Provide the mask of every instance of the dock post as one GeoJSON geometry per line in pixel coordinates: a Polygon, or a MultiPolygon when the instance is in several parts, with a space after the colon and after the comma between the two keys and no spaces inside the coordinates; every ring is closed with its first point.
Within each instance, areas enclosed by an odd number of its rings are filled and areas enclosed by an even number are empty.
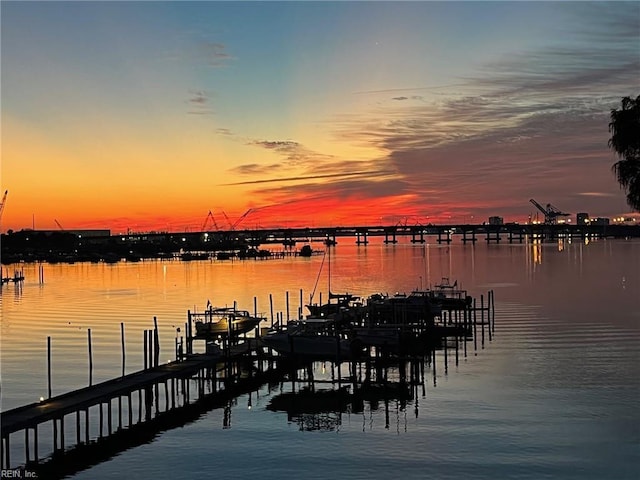
{"type": "Polygon", "coordinates": [[[122,357],[122,377],[126,376],[125,375],[125,363],[126,359],[125,352],[125,335],[124,322],[121,322],[121,337],[122,357]]]}
{"type": "Polygon", "coordinates": [[[143,330],[143,349],[144,369],[146,372],[147,368],[147,364],[148,356],[147,352],[148,348],[147,341],[147,330],[143,330]]]}
{"type": "Polygon", "coordinates": [[[51,338],[49,335],[47,338],[47,361],[48,383],[48,398],[50,399],[52,395],[51,394],[52,389],[51,386],[51,338]]]}
{"type": "Polygon", "coordinates": [[[91,329],[89,327],[87,331],[88,335],[88,347],[89,375],[89,386],[93,385],[92,384],[92,371],[93,369],[92,352],[91,329]]]}
{"type": "Polygon", "coordinates": [[[98,404],[99,408],[99,438],[102,438],[103,436],[103,413],[102,402],[101,402],[98,404]]]}
{"type": "Polygon", "coordinates": [[[434,387],[436,386],[437,382],[436,377],[437,379],[437,366],[436,349],[434,348],[432,352],[433,359],[432,362],[433,379],[433,383],[434,387]]]}
{"type": "MultiPolygon", "coordinates": [[[[257,311],[257,298],[258,297],[254,296],[254,317],[256,317],[258,316],[257,311]]],[[[256,333],[255,337],[258,338],[260,333],[260,326],[259,323],[256,327],[256,333]]]]}
{"type": "Polygon", "coordinates": [[[473,302],[473,328],[474,348],[474,352],[477,352],[477,313],[476,304],[476,300],[474,297],[473,302]]]}
{"type": "Polygon", "coordinates": [[[29,464],[30,458],[29,437],[29,427],[25,428],[25,464],[29,464]]]}
{"type": "Polygon", "coordinates": [[[157,317],[154,316],[154,367],[157,367],[159,364],[160,346],[159,341],[159,332],[157,322],[157,317]]]}
{"type": "Polygon", "coordinates": [[[481,345],[482,349],[484,349],[485,339],[485,331],[484,310],[484,301],[483,296],[481,293],[480,300],[481,324],[481,345]]]}
{"type": "Polygon", "coordinates": [[[187,333],[187,353],[188,355],[193,353],[193,341],[192,328],[191,313],[192,312],[188,311],[188,320],[185,326],[185,330],[187,333]]]}
{"type": "Polygon", "coordinates": [[[272,294],[269,294],[270,306],[271,325],[272,328],[274,325],[274,316],[273,303],[273,299],[272,294]]]}
{"type": "Polygon", "coordinates": [[[487,292],[487,317],[488,327],[487,329],[490,343],[492,341],[491,320],[491,311],[492,291],[487,292]]]}
{"type": "Polygon", "coordinates": [[[153,343],[153,331],[151,330],[147,330],[148,342],[148,365],[150,369],[153,368],[153,348],[154,350],[153,343]]]}
{"type": "Polygon", "coordinates": [[[454,326],[455,324],[455,365],[458,366],[459,364],[459,336],[460,332],[459,328],[460,324],[457,310],[456,312],[454,326]]]}
{"type": "Polygon", "coordinates": [[[301,287],[299,294],[300,305],[299,314],[299,318],[303,318],[304,305],[303,304],[303,290],[301,287]]]}
{"type": "Polygon", "coordinates": [[[287,323],[289,323],[290,319],[289,300],[289,293],[290,292],[286,291],[286,305],[287,323]]]}
{"type": "Polygon", "coordinates": [[[89,445],[90,441],[90,437],[89,418],[89,409],[88,407],[84,410],[85,414],[85,444],[89,445]]]}
{"type": "Polygon", "coordinates": [[[444,340],[443,344],[444,348],[444,357],[445,375],[449,374],[448,373],[448,338],[445,330],[444,340]]]}
{"type": "Polygon", "coordinates": [[[122,422],[122,396],[120,395],[118,395],[118,430],[122,430],[123,425],[122,422]]]}
{"type": "Polygon", "coordinates": [[[64,428],[64,416],[63,414],[60,418],[60,449],[63,453],[65,448],[64,428]]]}
{"type": "Polygon", "coordinates": [[[37,464],[39,462],[38,449],[38,425],[37,422],[34,426],[34,462],[37,464]]]}
{"type": "Polygon", "coordinates": [[[158,415],[160,410],[159,409],[159,403],[160,399],[159,394],[159,383],[154,383],[154,394],[155,412],[156,418],[158,415]]]}
{"type": "Polygon", "coordinates": [[[80,410],[76,410],[76,443],[78,446],[81,442],[80,427],[80,410]]]}
{"type": "Polygon", "coordinates": [[[467,358],[467,332],[469,327],[470,321],[470,310],[466,307],[465,306],[464,315],[464,328],[463,332],[464,332],[463,342],[464,346],[463,345],[464,351],[464,358],[467,358]]]}

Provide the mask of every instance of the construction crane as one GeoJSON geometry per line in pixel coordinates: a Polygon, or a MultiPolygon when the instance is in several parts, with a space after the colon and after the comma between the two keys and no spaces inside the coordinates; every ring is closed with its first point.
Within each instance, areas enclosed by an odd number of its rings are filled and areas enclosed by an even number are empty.
{"type": "Polygon", "coordinates": [[[8,195],[8,190],[5,190],[4,194],[0,203],[0,220],[2,216],[2,214],[6,203],[7,193],[8,195]]]}
{"type": "Polygon", "coordinates": [[[230,220],[226,213],[223,210],[222,212],[223,214],[228,224],[229,224],[230,230],[233,230],[233,225],[230,220]]]}
{"type": "Polygon", "coordinates": [[[201,231],[205,231],[209,220],[210,218],[216,231],[220,230],[219,229],[214,217],[212,211],[210,210],[201,228],[201,231]]]}
{"type": "Polygon", "coordinates": [[[227,215],[223,210],[222,212],[230,228],[230,231],[234,231],[235,229],[249,213],[251,213],[254,209],[250,208],[239,217],[233,224],[227,215]]]}
{"type": "Polygon", "coordinates": [[[546,208],[533,199],[530,199],[530,201],[536,208],[542,212],[545,216],[544,224],[550,225],[557,223],[558,217],[566,217],[571,214],[563,212],[556,207],[549,203],[546,206],[546,208]]]}
{"type": "Polygon", "coordinates": [[[232,230],[236,230],[235,229],[249,213],[251,213],[253,209],[250,208],[242,215],[237,219],[231,227],[232,230]]]}

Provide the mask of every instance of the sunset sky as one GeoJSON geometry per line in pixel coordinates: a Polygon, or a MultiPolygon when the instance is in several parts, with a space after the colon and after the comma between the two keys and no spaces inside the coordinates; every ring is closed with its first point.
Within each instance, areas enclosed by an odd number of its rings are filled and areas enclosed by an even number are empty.
{"type": "Polygon", "coordinates": [[[536,211],[529,199],[552,204],[566,212],[611,217],[630,213],[610,166],[617,160],[607,146],[609,113],[623,97],[640,95],[640,2],[407,2],[103,2],[1,2],[2,191],[9,189],[0,230],[30,228],[103,228],[119,231],[200,230],[210,209],[220,230],[227,228],[251,208],[237,228],[452,222],[482,222],[494,214],[508,221],[524,221],[536,211]]]}

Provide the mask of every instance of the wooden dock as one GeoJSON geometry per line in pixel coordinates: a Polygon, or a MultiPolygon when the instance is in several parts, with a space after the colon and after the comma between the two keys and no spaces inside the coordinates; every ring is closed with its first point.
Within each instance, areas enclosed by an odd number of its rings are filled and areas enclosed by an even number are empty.
{"type": "MultiPolygon", "coordinates": [[[[69,438],[65,442],[65,420],[75,417],[75,446],[96,442],[90,435],[90,409],[99,416],[99,439],[135,425],[151,421],[161,413],[179,409],[201,399],[206,393],[205,384],[214,385],[214,391],[218,391],[216,381],[222,379],[229,390],[234,391],[243,384],[238,375],[241,362],[255,357],[257,341],[247,338],[244,343],[234,345],[222,355],[197,354],[188,356],[179,361],[170,362],[60,395],[2,412],[1,419],[2,448],[0,469],[12,469],[10,438],[14,435],[24,430],[24,447],[25,457],[22,465],[36,465],[42,460],[38,451],[38,430],[41,425],[51,421],[53,430],[53,457],[65,452],[69,438]],[[113,425],[117,418],[117,428],[113,425]],[[113,407],[117,403],[116,413],[113,407]]],[[[260,377],[271,378],[279,366],[274,362],[270,362],[265,370],[253,367],[254,375],[243,374],[243,379],[260,377]]]]}
{"type": "MultiPolygon", "coordinates": [[[[49,371],[49,398],[3,412],[1,416],[0,468],[7,470],[13,468],[24,469],[25,473],[46,472],[47,477],[61,478],[78,465],[89,462],[85,467],[106,460],[108,451],[114,455],[128,445],[135,446],[153,438],[153,433],[193,421],[206,405],[218,404],[221,400],[259,389],[263,384],[281,381],[287,374],[295,379],[296,369],[308,368],[312,360],[278,355],[266,348],[257,331],[255,338],[238,338],[206,353],[193,354],[193,343],[198,338],[192,334],[190,321],[186,325],[186,353],[183,353],[183,340],[176,339],[176,360],[160,365],[157,324],[154,317],[155,328],[144,332],[144,370],[124,375],[124,346],[122,376],[52,397],[49,371]]],[[[495,330],[493,292],[489,292],[486,304],[481,294],[480,305],[466,301],[464,308],[443,311],[437,331],[438,342],[421,343],[422,347],[387,351],[384,346],[366,347],[350,358],[335,358],[330,362],[338,366],[337,383],[341,383],[340,364],[347,363],[355,371],[357,365],[365,365],[368,371],[373,363],[384,369],[388,365],[427,358],[433,372],[434,386],[436,381],[436,349],[443,352],[445,375],[448,370],[449,356],[458,365],[460,355],[467,358],[467,342],[472,340],[474,352],[485,346],[485,330],[490,342],[495,330]]],[[[361,391],[352,373],[346,381],[357,391],[361,391]]],[[[47,351],[50,358],[50,337],[47,351]]]]}

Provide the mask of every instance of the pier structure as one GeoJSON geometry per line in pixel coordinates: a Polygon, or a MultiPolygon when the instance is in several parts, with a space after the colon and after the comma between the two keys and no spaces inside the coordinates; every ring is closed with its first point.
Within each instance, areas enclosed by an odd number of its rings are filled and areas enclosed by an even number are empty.
{"type": "MultiPolygon", "coordinates": [[[[155,328],[144,332],[144,370],[124,375],[124,350],[122,376],[63,394],[51,397],[51,385],[46,399],[2,412],[1,429],[0,469],[19,468],[45,472],[63,467],[67,469],[91,460],[96,463],[105,459],[106,452],[116,453],[124,448],[146,441],[159,431],[192,421],[202,412],[238,395],[256,390],[266,383],[281,381],[287,375],[296,379],[296,371],[310,368],[311,359],[277,354],[263,343],[258,328],[253,337],[246,334],[223,343],[221,348],[211,352],[193,353],[193,342],[200,339],[193,333],[190,325],[185,329],[187,345],[185,354],[182,339],[176,339],[175,361],[160,364],[157,323],[154,317],[155,328]],[[12,454],[13,446],[18,447],[17,458],[12,454]]],[[[464,297],[464,302],[443,303],[437,324],[421,332],[415,325],[406,332],[418,335],[407,339],[406,348],[387,348],[386,344],[368,343],[363,338],[349,356],[343,357],[339,354],[327,359],[337,368],[337,380],[331,382],[341,386],[341,365],[350,365],[351,372],[345,379],[354,386],[355,400],[361,401],[372,388],[380,388],[378,380],[385,378],[380,366],[414,363],[426,357],[433,372],[434,386],[436,381],[436,351],[442,352],[445,375],[454,357],[456,366],[462,356],[467,357],[468,343],[472,341],[474,351],[485,347],[485,337],[491,340],[495,331],[495,310],[492,291],[485,297],[481,294],[479,305],[470,297],[464,297]],[[417,348],[415,340],[423,333],[429,333],[428,341],[417,348]],[[364,367],[366,374],[360,382],[353,379],[364,367]]],[[[395,323],[409,313],[395,309],[385,313],[387,321],[395,323]]],[[[447,299],[458,300],[454,294],[447,299]]]]}
{"type": "Polygon", "coordinates": [[[173,362],[153,366],[137,372],[9,410],[2,413],[1,437],[2,441],[0,468],[5,470],[16,468],[38,469],[43,464],[64,462],[67,454],[77,457],[92,447],[97,447],[118,437],[122,440],[127,435],[135,436],[154,429],[154,425],[167,423],[167,417],[180,416],[192,405],[203,401],[207,395],[219,394],[226,397],[242,393],[246,390],[281,377],[282,359],[266,363],[257,360],[255,339],[235,345],[224,355],[199,354],[186,356],[173,362]],[[23,432],[23,458],[11,458],[12,441],[23,432]],[[43,445],[42,434],[52,445],[43,445]],[[69,439],[70,428],[74,430],[69,439]]]}

